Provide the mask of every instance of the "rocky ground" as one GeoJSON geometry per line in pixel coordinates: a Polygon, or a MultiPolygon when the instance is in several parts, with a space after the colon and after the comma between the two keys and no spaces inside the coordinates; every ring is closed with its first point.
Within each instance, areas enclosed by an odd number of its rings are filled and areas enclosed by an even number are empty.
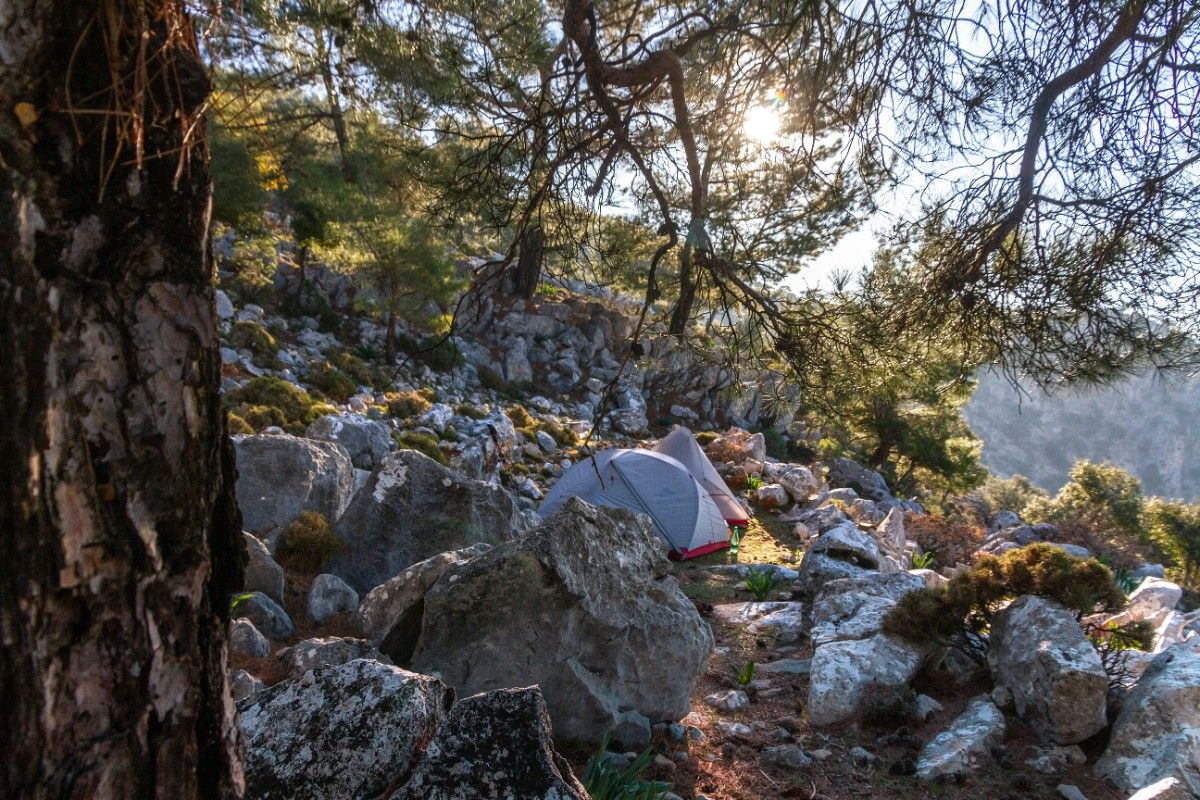
{"type": "MultiPolygon", "coordinates": [[[[1182,593],[1152,564],[1135,565],[1141,583],[1118,621],[1147,620],[1155,631],[1153,650],[1130,658],[1137,683],[1112,692],[1098,654],[1068,610],[1036,597],[1021,598],[997,617],[986,671],[933,646],[882,633],[883,617],[909,592],[941,586],[968,563],[913,570],[924,509],[892,495],[882,477],[846,459],[799,463],[750,427],[760,411],[761,394],[727,392],[733,378],[651,336],[621,371],[629,319],[616,300],[559,293],[527,303],[482,302],[457,344],[467,358],[433,358],[435,342],[398,368],[380,364],[384,331],[366,320],[344,319],[336,335],[315,318],[285,316],[221,294],[218,307],[227,341],[225,392],[237,425],[238,489],[249,553],[246,592],[233,598],[233,666],[248,751],[248,797],[584,797],[577,780],[607,733],[615,766],[649,747],[654,759],[646,772],[681,798],[1039,797],[1104,798],[1171,798],[1193,797],[1200,789],[1200,615],[1177,608],[1182,593]],[[756,515],[738,551],[671,563],[648,518],[572,502],[546,520],[534,511],[546,488],[589,447],[648,445],[672,423],[726,431],[705,436],[709,457],[756,515]]],[[[1050,526],[1031,526],[1003,511],[972,546],[979,553],[1001,553],[1047,541],[1079,558],[1091,555],[1050,526]]],[[[783,442],[803,443],[812,433],[776,419],[783,442]]]]}

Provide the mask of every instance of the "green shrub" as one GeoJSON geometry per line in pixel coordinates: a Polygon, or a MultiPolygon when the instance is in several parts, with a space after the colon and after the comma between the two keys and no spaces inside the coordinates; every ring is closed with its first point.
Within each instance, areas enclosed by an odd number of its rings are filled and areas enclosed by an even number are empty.
{"type": "Polygon", "coordinates": [[[446,371],[454,367],[464,364],[465,360],[452,341],[447,337],[431,335],[415,343],[410,340],[401,343],[409,355],[438,371],[446,371]]]}
{"type": "Polygon", "coordinates": [[[317,367],[309,370],[306,377],[311,385],[327,397],[341,403],[345,403],[357,390],[357,384],[330,363],[326,362],[317,367]]]}
{"type": "Polygon", "coordinates": [[[577,438],[573,430],[552,420],[548,420],[540,423],[537,427],[551,436],[560,447],[569,447],[574,446],[577,442],[577,438]]]}
{"type": "Polygon", "coordinates": [[[527,410],[519,404],[510,406],[505,412],[516,429],[531,429],[534,425],[534,420],[527,410]]]}
{"type": "Polygon", "coordinates": [[[455,407],[456,414],[474,419],[482,419],[488,416],[487,412],[477,406],[467,403],[462,403],[455,407]]]}
{"type": "Polygon", "coordinates": [[[359,385],[375,385],[375,377],[370,368],[363,360],[347,352],[338,350],[334,350],[325,353],[331,364],[354,381],[359,385]]]}
{"type": "Polygon", "coordinates": [[[250,321],[239,321],[234,323],[228,338],[231,345],[237,349],[246,349],[256,354],[273,354],[278,351],[278,344],[274,336],[259,323],[250,321]]]}
{"type": "Polygon", "coordinates": [[[788,458],[788,442],[785,436],[778,431],[772,428],[766,428],[761,431],[764,437],[766,454],[774,459],[785,460],[788,458]]]}
{"type": "Polygon", "coordinates": [[[321,415],[335,412],[332,407],[313,398],[303,390],[281,378],[264,376],[253,378],[242,387],[225,393],[224,398],[226,406],[256,432],[271,425],[277,425],[292,434],[302,434],[307,426],[321,415]]]}
{"type": "Polygon", "coordinates": [[[694,437],[698,444],[704,447],[714,442],[721,437],[717,431],[702,431],[694,434],[694,437]]]}
{"type": "Polygon", "coordinates": [[[415,391],[394,392],[386,395],[388,413],[393,416],[401,418],[407,418],[419,416],[431,407],[431,403],[415,391]]]}
{"type": "Polygon", "coordinates": [[[251,425],[244,419],[240,416],[230,411],[227,416],[228,420],[227,425],[229,435],[247,434],[251,434],[255,432],[251,425]]]}
{"type": "Polygon", "coordinates": [[[1043,542],[1008,551],[1001,556],[982,555],[971,571],[956,575],[942,589],[921,589],[904,595],[884,619],[883,631],[911,641],[934,641],[957,648],[981,665],[985,663],[987,636],[993,614],[1005,601],[1028,595],[1045,597],[1073,610],[1079,618],[1095,612],[1114,613],[1124,606],[1125,596],[1116,585],[1108,568],[1094,559],[1075,558],[1059,547],[1043,542]]]}
{"type": "Polygon", "coordinates": [[[756,491],[764,485],[764,483],[761,477],[757,475],[748,475],[745,479],[745,487],[752,491],[756,491]]]}
{"type": "Polygon", "coordinates": [[[437,437],[431,434],[414,431],[404,431],[395,435],[395,439],[401,449],[411,449],[422,453],[443,465],[448,465],[448,461],[444,453],[439,446],[437,437]]]}
{"type": "Polygon", "coordinates": [[[333,533],[327,520],[319,513],[307,511],[301,513],[296,519],[281,531],[275,556],[277,561],[286,568],[305,574],[316,574],[322,571],[331,557],[343,549],[345,543],[333,533]]]}

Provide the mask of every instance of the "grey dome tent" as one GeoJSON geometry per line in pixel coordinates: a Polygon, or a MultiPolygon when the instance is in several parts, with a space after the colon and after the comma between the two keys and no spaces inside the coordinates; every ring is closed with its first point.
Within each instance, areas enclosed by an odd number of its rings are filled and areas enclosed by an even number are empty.
{"type": "Polygon", "coordinates": [[[647,450],[611,449],[597,453],[578,462],[563,474],[542,503],[538,513],[544,518],[553,513],[570,497],[576,496],[593,504],[634,510],[647,514],[654,522],[659,534],[670,544],[672,556],[681,559],[691,558],[729,546],[729,530],[724,518],[708,492],[680,462],[669,456],[647,450]]]}
{"type": "Polygon", "coordinates": [[[740,504],[703,451],[690,430],[681,426],[675,426],[671,432],[657,443],[652,451],[672,457],[679,462],[695,477],[697,481],[710,495],[729,526],[749,526],[749,516],[744,507],[740,504]]]}

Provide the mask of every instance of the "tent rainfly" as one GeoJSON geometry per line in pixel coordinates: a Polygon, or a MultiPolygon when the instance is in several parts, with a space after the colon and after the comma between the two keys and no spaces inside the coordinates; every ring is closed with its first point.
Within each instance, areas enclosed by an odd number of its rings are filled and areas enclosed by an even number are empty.
{"type": "Polygon", "coordinates": [[[681,426],[675,426],[671,432],[657,443],[652,451],[672,457],[683,465],[709,494],[721,512],[728,525],[733,526],[749,526],[749,516],[744,507],[740,504],[703,451],[690,430],[681,426]]]}
{"type": "Polygon", "coordinates": [[[658,532],[670,544],[672,556],[681,559],[692,558],[729,546],[729,529],[719,509],[708,492],[679,461],[669,456],[648,450],[610,449],[592,455],[575,464],[561,476],[539,508],[539,514],[545,519],[570,497],[577,496],[593,504],[633,510],[647,514],[653,521],[658,532]]]}

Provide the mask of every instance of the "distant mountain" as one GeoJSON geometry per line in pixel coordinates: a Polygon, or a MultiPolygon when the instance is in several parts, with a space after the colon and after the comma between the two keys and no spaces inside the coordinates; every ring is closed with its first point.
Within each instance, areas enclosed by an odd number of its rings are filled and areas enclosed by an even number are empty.
{"type": "Polygon", "coordinates": [[[1109,460],[1141,479],[1146,494],[1200,501],[1200,379],[1169,383],[1148,375],[1138,376],[1112,388],[1075,391],[1048,397],[1038,391],[1020,396],[1006,380],[991,373],[985,374],[965,412],[973,430],[983,441],[983,462],[996,475],[1024,474],[1039,486],[1054,492],[1066,481],[1071,464],[1080,457],[1095,461],[1109,460]]]}

